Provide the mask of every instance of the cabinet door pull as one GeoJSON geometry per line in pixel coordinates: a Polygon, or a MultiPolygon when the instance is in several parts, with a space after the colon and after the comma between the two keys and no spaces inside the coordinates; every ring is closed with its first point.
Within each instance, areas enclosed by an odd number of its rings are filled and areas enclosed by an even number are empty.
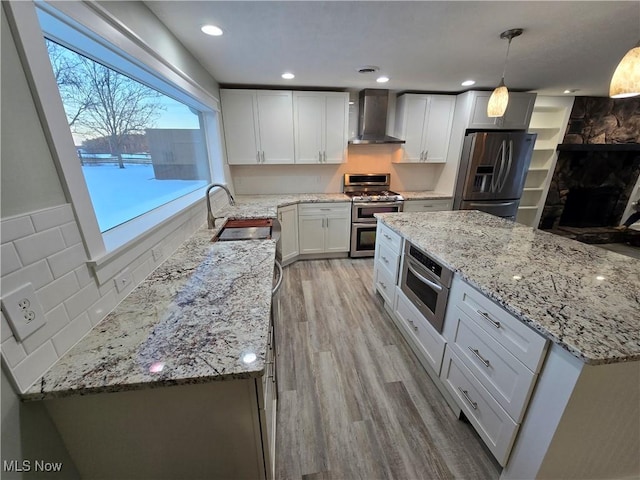
{"type": "Polygon", "coordinates": [[[492,319],[488,314],[488,313],[477,310],[477,313],[483,317],[483,318],[489,322],[496,328],[500,328],[501,324],[497,321],[492,319]]]}
{"type": "Polygon", "coordinates": [[[319,163],[322,163],[322,156],[321,151],[318,151],[318,155],[319,163]]]}
{"type": "Polygon", "coordinates": [[[262,162],[264,165],[265,161],[265,154],[263,150],[262,152],[262,162]]]}
{"type": "Polygon", "coordinates": [[[423,159],[426,163],[428,159],[428,150],[425,150],[424,153],[424,157],[423,159]]]}
{"type": "Polygon", "coordinates": [[[468,346],[468,349],[486,366],[484,367],[488,367],[490,366],[490,362],[482,357],[477,349],[474,349],[470,346],[468,346]]]}
{"type": "Polygon", "coordinates": [[[326,151],[323,151],[323,162],[325,163],[327,162],[326,157],[326,151]]]}
{"type": "Polygon", "coordinates": [[[259,150],[256,155],[257,162],[258,164],[261,163],[260,154],[259,150]]]}
{"type": "Polygon", "coordinates": [[[422,163],[423,159],[423,153],[425,152],[421,151],[420,153],[420,157],[419,159],[422,163]]]}
{"type": "Polygon", "coordinates": [[[475,411],[477,408],[477,402],[472,401],[468,394],[468,392],[460,387],[458,387],[459,390],[470,405],[475,411]]]}

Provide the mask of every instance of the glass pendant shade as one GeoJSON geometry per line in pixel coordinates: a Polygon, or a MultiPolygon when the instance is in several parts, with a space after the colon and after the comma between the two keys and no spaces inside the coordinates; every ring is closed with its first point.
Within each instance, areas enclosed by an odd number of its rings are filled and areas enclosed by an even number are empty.
{"type": "Polygon", "coordinates": [[[504,83],[504,79],[502,79],[499,86],[493,91],[490,97],[487,107],[487,117],[502,117],[506,111],[509,99],[509,95],[508,90],[504,83]]]}
{"type": "Polygon", "coordinates": [[[636,46],[627,52],[618,65],[612,77],[610,85],[610,97],[615,98],[625,98],[640,95],[640,41],[636,46]]]}

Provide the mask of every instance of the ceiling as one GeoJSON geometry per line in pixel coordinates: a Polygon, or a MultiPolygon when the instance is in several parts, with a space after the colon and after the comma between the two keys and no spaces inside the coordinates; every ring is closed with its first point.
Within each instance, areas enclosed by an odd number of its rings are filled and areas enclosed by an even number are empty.
{"type": "Polygon", "coordinates": [[[332,88],[346,89],[385,88],[397,91],[458,92],[470,89],[459,84],[466,79],[476,79],[475,89],[492,89],[500,81],[508,42],[499,38],[500,32],[512,28],[524,28],[524,34],[512,40],[505,82],[511,90],[536,90],[539,94],[560,95],[566,89],[577,89],[575,95],[607,96],[610,78],[619,60],[637,41],[640,34],[640,1],[490,1],[434,1],[412,2],[378,1],[289,2],[267,1],[146,1],[146,5],[192,53],[220,84],[332,88]],[[392,80],[385,84],[375,83],[376,74],[362,75],[356,71],[363,65],[375,65],[392,80]],[[226,32],[220,38],[201,34],[200,27],[208,22],[219,26],[226,32]],[[294,80],[283,80],[280,75],[287,70],[297,75],[294,80]]]}

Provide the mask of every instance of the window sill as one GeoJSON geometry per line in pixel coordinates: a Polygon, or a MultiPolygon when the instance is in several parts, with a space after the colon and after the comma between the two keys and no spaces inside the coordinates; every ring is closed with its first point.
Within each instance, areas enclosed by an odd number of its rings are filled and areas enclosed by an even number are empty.
{"type": "Polygon", "coordinates": [[[100,285],[105,284],[142,254],[155,246],[172,231],[177,228],[193,214],[201,214],[204,222],[205,215],[204,200],[205,188],[200,188],[170,203],[157,208],[125,224],[103,233],[104,244],[107,252],[99,257],[93,258],[86,263],[92,268],[100,285]]]}

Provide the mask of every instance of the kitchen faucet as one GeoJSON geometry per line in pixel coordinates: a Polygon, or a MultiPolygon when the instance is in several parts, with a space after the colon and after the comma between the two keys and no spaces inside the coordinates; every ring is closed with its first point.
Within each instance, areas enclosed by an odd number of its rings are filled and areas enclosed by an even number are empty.
{"type": "Polygon", "coordinates": [[[207,187],[205,195],[206,200],[207,212],[207,219],[208,229],[214,229],[215,218],[212,213],[211,206],[210,197],[210,193],[211,189],[215,187],[219,187],[223,189],[226,193],[228,197],[229,203],[232,207],[236,204],[234,198],[227,187],[225,185],[216,183],[212,183],[207,187]]]}

